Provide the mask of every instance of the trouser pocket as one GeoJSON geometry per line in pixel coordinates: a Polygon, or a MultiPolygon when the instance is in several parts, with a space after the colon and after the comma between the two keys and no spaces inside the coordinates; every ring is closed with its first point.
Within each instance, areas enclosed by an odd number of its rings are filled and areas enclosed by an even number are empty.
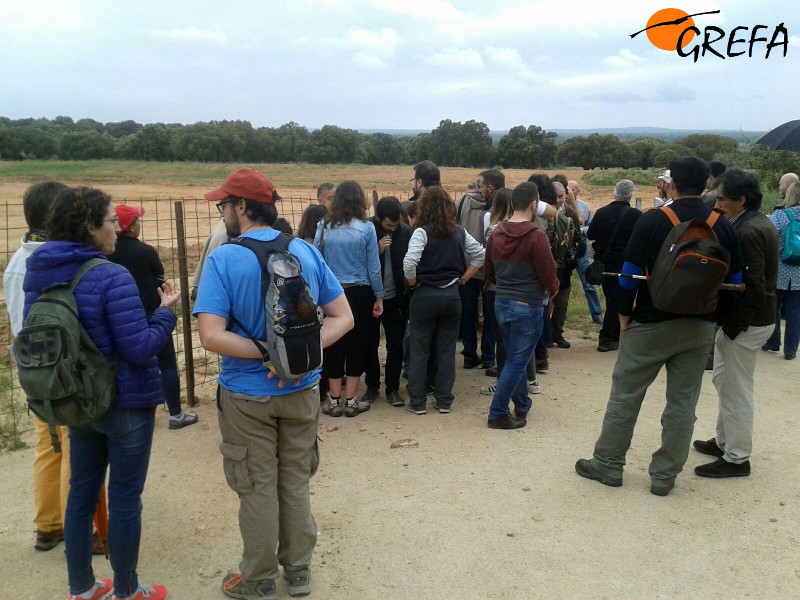
{"type": "Polygon", "coordinates": [[[314,446],[312,450],[311,461],[311,467],[310,476],[313,477],[317,473],[320,462],[319,442],[320,440],[318,435],[314,442],[314,446]]]}
{"type": "Polygon", "coordinates": [[[248,493],[253,490],[253,486],[247,461],[248,447],[236,445],[230,443],[222,442],[220,445],[220,451],[223,456],[223,466],[225,477],[230,488],[234,491],[240,494],[248,493]]]}

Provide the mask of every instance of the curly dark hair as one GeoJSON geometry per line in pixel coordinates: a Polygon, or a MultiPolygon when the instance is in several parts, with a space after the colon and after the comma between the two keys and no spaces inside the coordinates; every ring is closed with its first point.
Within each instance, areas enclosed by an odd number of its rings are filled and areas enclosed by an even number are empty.
{"type": "Polygon", "coordinates": [[[88,229],[89,224],[97,228],[102,227],[111,202],[110,196],[99,190],[82,186],[82,187],[64,189],[56,198],[50,208],[46,227],[48,239],[56,241],[66,241],[86,244],[94,247],[94,241],[88,229]]]}
{"type": "Polygon", "coordinates": [[[298,228],[298,232],[297,236],[302,239],[315,237],[318,222],[328,213],[326,206],[316,204],[312,204],[307,207],[303,213],[298,228]]]}
{"type": "Polygon", "coordinates": [[[430,233],[438,239],[445,240],[453,236],[456,230],[455,207],[449,195],[441,186],[434,186],[426,189],[419,201],[415,227],[427,227],[430,233]]]}
{"type": "Polygon", "coordinates": [[[325,225],[330,225],[332,228],[337,226],[346,224],[355,219],[366,221],[366,215],[367,203],[366,196],[361,186],[356,181],[348,180],[341,183],[336,189],[333,200],[330,204],[329,211],[325,217],[325,225]]]}
{"type": "Polygon", "coordinates": [[[54,181],[47,181],[35,184],[26,189],[23,198],[23,209],[26,222],[29,228],[28,236],[35,234],[45,234],[46,227],[49,210],[55,198],[68,187],[62,183],[54,181]]]}
{"type": "Polygon", "coordinates": [[[545,174],[534,174],[529,177],[528,182],[536,184],[539,195],[539,200],[543,201],[552,206],[556,206],[556,193],[551,179],[545,174]]]}

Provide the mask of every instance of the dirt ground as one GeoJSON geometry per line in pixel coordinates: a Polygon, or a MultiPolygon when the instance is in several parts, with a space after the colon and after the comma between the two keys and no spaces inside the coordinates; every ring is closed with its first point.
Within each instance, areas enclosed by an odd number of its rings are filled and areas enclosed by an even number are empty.
{"type": "MultiPolygon", "coordinates": [[[[752,476],[729,481],[696,478],[691,469],[710,458],[693,451],[672,493],[664,499],[649,494],[649,455],[658,447],[665,386],[663,373],[650,389],[641,412],[622,488],[610,488],[578,477],[572,468],[577,457],[589,457],[601,423],[616,354],[596,353],[596,341],[571,330],[572,349],[552,349],[550,372],[540,375],[542,394],[535,396],[527,428],[511,432],[488,430],[485,421],[490,399],[477,393],[489,380],[478,370],[458,370],[453,414],[417,416],[378,400],[368,412],[352,419],[320,417],[322,464],[312,483],[312,501],[320,538],[313,560],[314,597],[353,600],[497,598],[800,598],[799,535],[800,478],[797,427],[798,380],[796,366],[775,354],[761,354],[756,374],[757,408],[752,476]],[[391,442],[402,439],[417,440],[419,448],[390,449],[391,442]]],[[[220,440],[211,393],[206,393],[197,409],[201,423],[185,430],[168,431],[165,411],[158,414],[152,460],[144,497],[143,532],[139,569],[144,582],[167,584],[174,600],[223,599],[219,584],[226,571],[236,569],[241,550],[237,521],[237,498],[225,483],[217,447],[220,440]]],[[[4,549],[0,569],[4,598],[47,600],[64,598],[67,592],[63,544],[47,554],[35,552],[30,476],[32,449],[0,454],[0,545],[4,549]]],[[[716,399],[709,373],[705,374],[694,435],[704,438],[714,435],[716,399]]],[[[109,563],[102,557],[94,557],[97,577],[112,577],[109,563]]],[[[279,582],[279,597],[287,597],[285,583],[279,582]]]]}

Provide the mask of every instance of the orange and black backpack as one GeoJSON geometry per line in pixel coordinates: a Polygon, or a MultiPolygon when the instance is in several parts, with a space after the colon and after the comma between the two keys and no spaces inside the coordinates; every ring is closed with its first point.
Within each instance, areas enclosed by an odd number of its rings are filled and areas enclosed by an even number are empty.
{"type": "Polygon", "coordinates": [[[670,206],[663,206],[658,209],[669,218],[673,226],[659,250],[652,272],[647,273],[649,294],[656,309],[664,312],[691,315],[709,314],[716,309],[719,288],[727,276],[731,261],[730,252],[720,244],[713,227],[721,214],[713,209],[707,220],[695,219],[681,222],[670,206]]]}

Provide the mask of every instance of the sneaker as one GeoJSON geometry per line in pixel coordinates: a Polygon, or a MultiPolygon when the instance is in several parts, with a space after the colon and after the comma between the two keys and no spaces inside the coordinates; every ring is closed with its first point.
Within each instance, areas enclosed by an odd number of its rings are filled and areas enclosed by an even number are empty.
{"type": "Polygon", "coordinates": [[[723,450],[717,445],[715,437],[708,440],[695,440],[693,443],[694,448],[701,453],[717,457],[722,457],[724,454],[723,450]]]}
{"type": "Polygon", "coordinates": [[[571,344],[566,340],[562,337],[553,340],[553,341],[559,348],[566,349],[571,347],[571,344]]]}
{"type": "Polygon", "coordinates": [[[495,365],[494,361],[490,362],[482,362],[481,367],[482,368],[486,370],[491,369],[495,367],[495,365]]]}
{"type": "Polygon", "coordinates": [[[370,403],[356,398],[351,399],[347,399],[344,408],[344,412],[347,417],[354,417],[361,413],[370,410],[370,403]]]}
{"type": "Polygon", "coordinates": [[[198,422],[199,418],[197,414],[182,412],[178,416],[169,416],[169,429],[180,429],[198,422]]]}
{"type": "Polygon", "coordinates": [[[52,532],[44,532],[40,530],[37,530],[34,548],[40,551],[49,551],[61,542],[64,538],[63,528],[52,532]]]}
{"type": "Polygon", "coordinates": [[[515,408],[515,412],[514,417],[518,422],[521,422],[527,424],[527,412],[517,412],[515,408]]]}
{"type": "Polygon", "coordinates": [[[603,317],[600,315],[593,317],[592,321],[596,324],[601,325],[603,324],[603,317]]]}
{"type": "Polygon", "coordinates": [[[615,341],[602,341],[598,343],[597,352],[604,352],[615,351],[619,349],[619,342],[615,341]]]}
{"type": "Polygon", "coordinates": [[[785,360],[792,360],[796,358],[796,354],[785,354],[784,356],[785,360]]]}
{"type": "Polygon", "coordinates": [[[386,393],[386,400],[391,406],[396,407],[400,407],[404,406],[404,401],[397,390],[386,393]]]}
{"type": "Polygon", "coordinates": [[[480,366],[481,362],[480,358],[476,357],[464,356],[463,367],[465,369],[470,369],[480,366]]]}
{"type": "Polygon", "coordinates": [[[537,359],[535,365],[537,372],[544,372],[548,371],[549,367],[549,363],[547,358],[543,359],[537,359]]]}
{"type": "Polygon", "coordinates": [[[362,402],[372,403],[379,398],[380,394],[380,387],[375,387],[369,386],[364,394],[361,399],[362,402]]]}
{"type": "Polygon", "coordinates": [[[497,419],[488,419],[487,422],[488,427],[492,429],[497,429],[510,430],[524,427],[527,423],[524,421],[520,421],[516,419],[509,414],[507,414],[502,417],[497,419]]]}
{"type": "Polygon", "coordinates": [[[264,581],[251,584],[246,584],[241,581],[241,574],[237,573],[229,573],[223,579],[222,586],[222,590],[225,595],[232,598],[247,600],[274,600],[277,596],[275,581],[264,581]]]}
{"type": "Polygon", "coordinates": [[[540,392],[539,384],[538,380],[530,380],[527,382],[528,390],[531,394],[539,394],[540,392]]]}
{"type": "Polygon", "coordinates": [[[74,595],[69,595],[68,600],[105,600],[111,597],[113,586],[112,580],[107,579],[105,580],[95,581],[94,586],[82,594],[74,595]]]}
{"type": "MultiPolygon", "coordinates": [[[[161,585],[151,586],[147,586],[140,584],[137,590],[133,595],[125,597],[114,595],[112,600],[166,600],[168,593],[166,587],[161,585]]],[[[257,598],[256,596],[252,596],[253,598],[257,598]]],[[[245,595],[240,597],[245,598],[245,595]]]]}
{"type": "Polygon", "coordinates": [[[721,457],[714,462],[698,466],[694,470],[696,475],[708,478],[718,478],[741,477],[749,476],[751,471],[749,460],[739,464],[727,462],[721,457]]]}
{"type": "Polygon", "coordinates": [[[596,469],[588,459],[579,459],[575,465],[575,470],[580,476],[597,481],[605,485],[613,487],[620,487],[622,484],[622,478],[618,479],[606,476],[596,469]]]}
{"type": "Polygon", "coordinates": [[[769,345],[769,344],[766,344],[762,345],[761,350],[771,352],[777,352],[779,351],[779,347],[774,347],[769,345]]]}
{"type": "Polygon", "coordinates": [[[494,366],[491,367],[487,368],[486,367],[485,374],[488,378],[489,377],[497,378],[499,375],[499,370],[494,366]]]}
{"type": "Polygon", "coordinates": [[[304,596],[310,594],[312,590],[310,580],[310,576],[309,572],[304,574],[296,574],[288,576],[284,575],[284,577],[288,583],[288,594],[293,597],[304,596]]]}
{"type": "Polygon", "coordinates": [[[333,398],[328,394],[326,401],[323,403],[322,408],[323,413],[332,417],[341,417],[343,413],[343,409],[341,403],[341,398],[333,398]]]}
{"type": "Polygon", "coordinates": [[[496,383],[491,385],[482,387],[480,391],[480,395],[492,396],[496,393],[497,384],[496,383]]]}

